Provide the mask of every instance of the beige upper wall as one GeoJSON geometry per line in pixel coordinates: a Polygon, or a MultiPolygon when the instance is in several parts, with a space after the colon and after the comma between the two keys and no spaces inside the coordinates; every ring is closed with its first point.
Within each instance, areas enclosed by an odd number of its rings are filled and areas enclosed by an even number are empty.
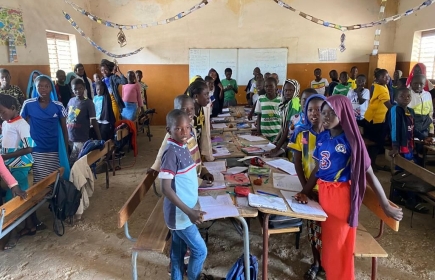
{"type": "MultiPolygon", "coordinates": [[[[412,57],[412,50],[414,34],[417,31],[422,31],[430,29],[435,29],[435,22],[433,19],[435,15],[435,3],[433,5],[420,11],[416,13],[406,17],[396,22],[396,34],[394,44],[394,49],[398,54],[397,61],[413,61],[412,57]]],[[[399,12],[401,13],[413,7],[420,5],[424,1],[420,0],[401,0],[399,4],[399,12]]]]}
{"type": "MultiPolygon", "coordinates": [[[[182,19],[171,24],[143,29],[126,31],[128,45],[121,49],[116,42],[116,35],[118,31],[98,24],[94,25],[94,38],[102,46],[115,53],[125,53],[142,46],[147,47],[142,52],[129,58],[119,59],[119,63],[138,64],[188,64],[188,48],[266,48],[289,47],[288,63],[318,63],[318,48],[339,48],[341,32],[315,24],[300,17],[295,13],[280,7],[272,0],[213,0],[205,7],[182,19]]],[[[91,1],[91,10],[96,14],[111,21],[124,24],[146,23],[167,18],[187,9],[200,1],[196,0],[110,0],[108,1],[91,1]]],[[[378,19],[380,0],[330,0],[326,1],[306,0],[287,0],[286,2],[298,9],[320,18],[343,25],[371,22],[378,19]]],[[[338,62],[367,62],[372,49],[375,28],[347,32],[346,44],[347,50],[343,53],[338,53],[338,62]]],[[[382,26],[381,51],[386,52],[391,51],[393,46],[396,22],[382,26]]],[[[388,0],[387,15],[394,15],[397,11],[398,0],[388,0]]],[[[98,53],[100,59],[105,57],[98,53]]]]}
{"type": "MultiPolygon", "coordinates": [[[[50,30],[65,33],[76,35],[78,54],[79,61],[85,63],[94,63],[95,59],[95,55],[94,48],[83,39],[72,27],[63,15],[62,10],[64,10],[71,15],[84,32],[92,36],[92,25],[90,21],[81,15],[73,11],[73,9],[63,1],[57,0],[0,0],[0,6],[20,9],[23,13],[24,29],[27,42],[27,48],[23,46],[17,47],[18,63],[8,63],[8,51],[6,46],[0,46],[0,65],[49,65],[48,52],[46,38],[46,30],[50,30]]],[[[88,8],[88,0],[73,0],[78,4],[88,8]]]]}

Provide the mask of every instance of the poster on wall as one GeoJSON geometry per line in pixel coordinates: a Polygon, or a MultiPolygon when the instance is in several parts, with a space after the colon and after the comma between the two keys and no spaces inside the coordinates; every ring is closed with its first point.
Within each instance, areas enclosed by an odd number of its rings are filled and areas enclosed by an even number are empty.
{"type": "Polygon", "coordinates": [[[18,59],[16,49],[15,40],[12,34],[11,36],[10,34],[8,42],[9,60],[10,63],[14,63],[18,62],[18,59]]]}
{"type": "Polygon", "coordinates": [[[11,34],[14,39],[15,46],[26,46],[26,40],[24,32],[24,28],[22,12],[20,10],[0,7],[0,45],[9,45],[9,38],[11,34]]]}

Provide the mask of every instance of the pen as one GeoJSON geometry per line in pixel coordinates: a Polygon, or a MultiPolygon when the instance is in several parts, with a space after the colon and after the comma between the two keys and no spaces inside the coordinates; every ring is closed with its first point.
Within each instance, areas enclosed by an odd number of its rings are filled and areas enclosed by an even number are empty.
{"type": "Polygon", "coordinates": [[[226,191],[226,193],[232,195],[236,195],[236,193],[234,192],[226,191]]]}
{"type": "Polygon", "coordinates": [[[271,196],[276,197],[280,197],[278,195],[274,194],[259,190],[255,191],[260,194],[268,195],[271,196]]]}

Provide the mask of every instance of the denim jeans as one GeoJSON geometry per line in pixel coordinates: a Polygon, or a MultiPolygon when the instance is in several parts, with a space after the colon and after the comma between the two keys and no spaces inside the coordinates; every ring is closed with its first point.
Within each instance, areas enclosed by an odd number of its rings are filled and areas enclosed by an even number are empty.
{"type": "Polygon", "coordinates": [[[188,247],[190,250],[190,257],[188,266],[187,275],[189,280],[195,280],[199,279],[205,259],[207,255],[207,248],[205,243],[200,234],[196,224],[182,230],[173,230],[172,233],[171,256],[171,280],[182,280],[184,272],[184,257],[188,247]]]}

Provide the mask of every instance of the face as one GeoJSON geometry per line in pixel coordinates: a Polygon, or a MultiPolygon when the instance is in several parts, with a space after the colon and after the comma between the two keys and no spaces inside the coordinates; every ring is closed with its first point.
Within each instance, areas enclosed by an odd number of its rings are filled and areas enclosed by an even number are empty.
{"type": "Polygon", "coordinates": [[[49,99],[52,88],[51,83],[47,80],[42,78],[36,86],[37,91],[40,97],[47,98],[49,99]]]}
{"type": "Polygon", "coordinates": [[[337,71],[331,71],[329,74],[331,79],[333,80],[337,80],[338,79],[338,75],[337,71]]]}
{"type": "Polygon", "coordinates": [[[403,90],[399,92],[396,98],[396,101],[399,106],[403,107],[407,107],[411,101],[411,94],[409,90],[403,90]]]}
{"type": "Polygon", "coordinates": [[[348,82],[348,78],[349,79],[347,74],[341,74],[340,77],[340,82],[344,84],[348,82]]]}
{"type": "Polygon", "coordinates": [[[106,66],[101,66],[100,70],[102,75],[105,77],[106,77],[110,76],[111,72],[109,70],[106,66]]]}
{"type": "Polygon", "coordinates": [[[85,89],[85,86],[81,84],[73,84],[72,86],[72,90],[74,94],[78,97],[83,97],[85,89]]]}
{"type": "Polygon", "coordinates": [[[358,69],[355,67],[356,68],[352,68],[351,71],[351,75],[353,78],[357,77],[358,73],[358,69]]]}
{"type": "Polygon", "coordinates": [[[363,88],[365,86],[366,82],[366,78],[360,76],[360,78],[359,76],[356,80],[356,83],[358,88],[363,88]]]}
{"type": "Polygon", "coordinates": [[[213,92],[214,90],[214,83],[211,81],[207,82],[206,83],[209,90],[209,92],[213,92]]]}
{"type": "Polygon", "coordinates": [[[136,76],[134,72],[130,71],[129,71],[127,75],[128,79],[128,83],[131,84],[137,83],[136,82],[136,76]]]}
{"type": "Polygon", "coordinates": [[[268,96],[272,96],[276,94],[276,84],[274,82],[270,81],[266,81],[265,83],[265,87],[266,93],[268,96]]]}
{"type": "Polygon", "coordinates": [[[11,109],[9,109],[1,105],[0,106],[0,118],[5,121],[8,121],[14,118],[16,113],[16,110],[14,106],[13,105],[11,109]]]}
{"type": "Polygon", "coordinates": [[[11,78],[10,74],[6,73],[0,73],[0,78],[1,88],[3,89],[7,89],[5,88],[9,87],[11,78]]]}
{"type": "Polygon", "coordinates": [[[256,82],[257,81],[261,79],[263,79],[263,77],[261,73],[256,73],[255,78],[256,82]]]}
{"type": "Polygon", "coordinates": [[[215,71],[211,71],[209,74],[210,77],[214,80],[216,80],[217,76],[217,73],[215,71]]]}
{"type": "Polygon", "coordinates": [[[195,113],[193,100],[189,99],[186,99],[181,105],[180,111],[181,110],[185,112],[186,112],[189,117],[190,121],[194,120],[193,119],[194,113],[195,113]]]}
{"type": "Polygon", "coordinates": [[[290,84],[291,83],[286,83],[283,90],[284,92],[284,96],[285,100],[289,100],[293,98],[295,92],[295,88],[294,85],[290,84]]]}
{"type": "Polygon", "coordinates": [[[191,126],[189,118],[184,116],[181,116],[173,123],[171,127],[166,127],[167,131],[171,136],[171,138],[180,143],[186,144],[189,138],[191,130],[191,126]]]}
{"type": "Polygon", "coordinates": [[[209,92],[208,88],[204,88],[199,95],[198,94],[196,99],[198,104],[203,107],[207,106],[207,105],[210,101],[209,92]]]}
{"type": "Polygon", "coordinates": [[[417,64],[414,69],[413,73],[415,74],[413,75],[418,75],[422,74],[422,71],[420,65],[417,64]]]}
{"type": "Polygon", "coordinates": [[[394,80],[397,81],[401,78],[400,76],[400,72],[399,74],[398,70],[396,70],[393,75],[394,80]]]}
{"type": "Polygon", "coordinates": [[[143,76],[141,72],[136,72],[136,78],[138,79],[136,80],[140,82],[142,80],[143,76]]]}
{"type": "Polygon", "coordinates": [[[321,76],[321,70],[320,69],[316,69],[314,72],[314,76],[317,78],[320,78],[321,76]]]}
{"type": "Polygon", "coordinates": [[[380,75],[378,79],[377,80],[378,84],[384,85],[388,83],[389,79],[389,77],[388,73],[387,73],[380,75]]]}
{"type": "Polygon", "coordinates": [[[225,75],[226,79],[231,79],[232,73],[233,72],[225,72],[225,75]]]}
{"type": "Polygon", "coordinates": [[[312,94],[313,93],[303,92],[301,96],[301,97],[300,101],[302,110],[305,110],[305,105],[306,101],[312,94]]]}
{"type": "Polygon", "coordinates": [[[83,66],[79,66],[75,71],[76,74],[80,76],[83,76],[84,75],[84,71],[85,71],[83,66]]]}
{"type": "Polygon", "coordinates": [[[279,78],[277,74],[272,74],[271,77],[272,75],[273,79],[274,77],[278,84],[279,82],[279,78]]]}
{"type": "Polygon", "coordinates": [[[272,75],[270,73],[267,73],[264,75],[264,79],[266,79],[270,77],[272,75]]]}
{"type": "Polygon", "coordinates": [[[99,75],[96,73],[93,75],[93,78],[94,82],[97,82],[101,80],[99,75]]]}
{"type": "Polygon", "coordinates": [[[313,100],[308,104],[307,113],[306,111],[307,117],[313,125],[318,125],[320,122],[320,113],[321,105],[323,104],[323,100],[313,100]]]}
{"type": "Polygon", "coordinates": [[[103,90],[104,92],[103,86],[101,84],[97,84],[96,87],[96,91],[97,95],[101,96],[102,94],[103,96],[103,90]]]}
{"type": "Polygon", "coordinates": [[[56,77],[59,83],[63,84],[64,83],[66,79],[66,75],[65,72],[61,71],[57,73],[56,77]]]}
{"type": "Polygon", "coordinates": [[[253,75],[256,76],[256,74],[261,72],[259,68],[258,67],[253,70],[253,75]]]}
{"type": "Polygon", "coordinates": [[[264,81],[265,80],[261,79],[257,81],[256,82],[256,87],[258,91],[259,89],[259,91],[264,89],[264,81]]]}
{"type": "Polygon", "coordinates": [[[334,111],[328,104],[325,104],[322,109],[321,112],[321,117],[322,123],[325,129],[332,129],[338,126],[339,124],[340,123],[338,118],[334,111]]]}
{"type": "Polygon", "coordinates": [[[32,78],[34,82],[35,80],[40,74],[36,72],[34,74],[33,72],[32,78]]]}
{"type": "Polygon", "coordinates": [[[423,77],[414,77],[411,83],[411,87],[414,92],[416,93],[420,93],[422,92],[426,81],[425,80],[423,77]]]}

